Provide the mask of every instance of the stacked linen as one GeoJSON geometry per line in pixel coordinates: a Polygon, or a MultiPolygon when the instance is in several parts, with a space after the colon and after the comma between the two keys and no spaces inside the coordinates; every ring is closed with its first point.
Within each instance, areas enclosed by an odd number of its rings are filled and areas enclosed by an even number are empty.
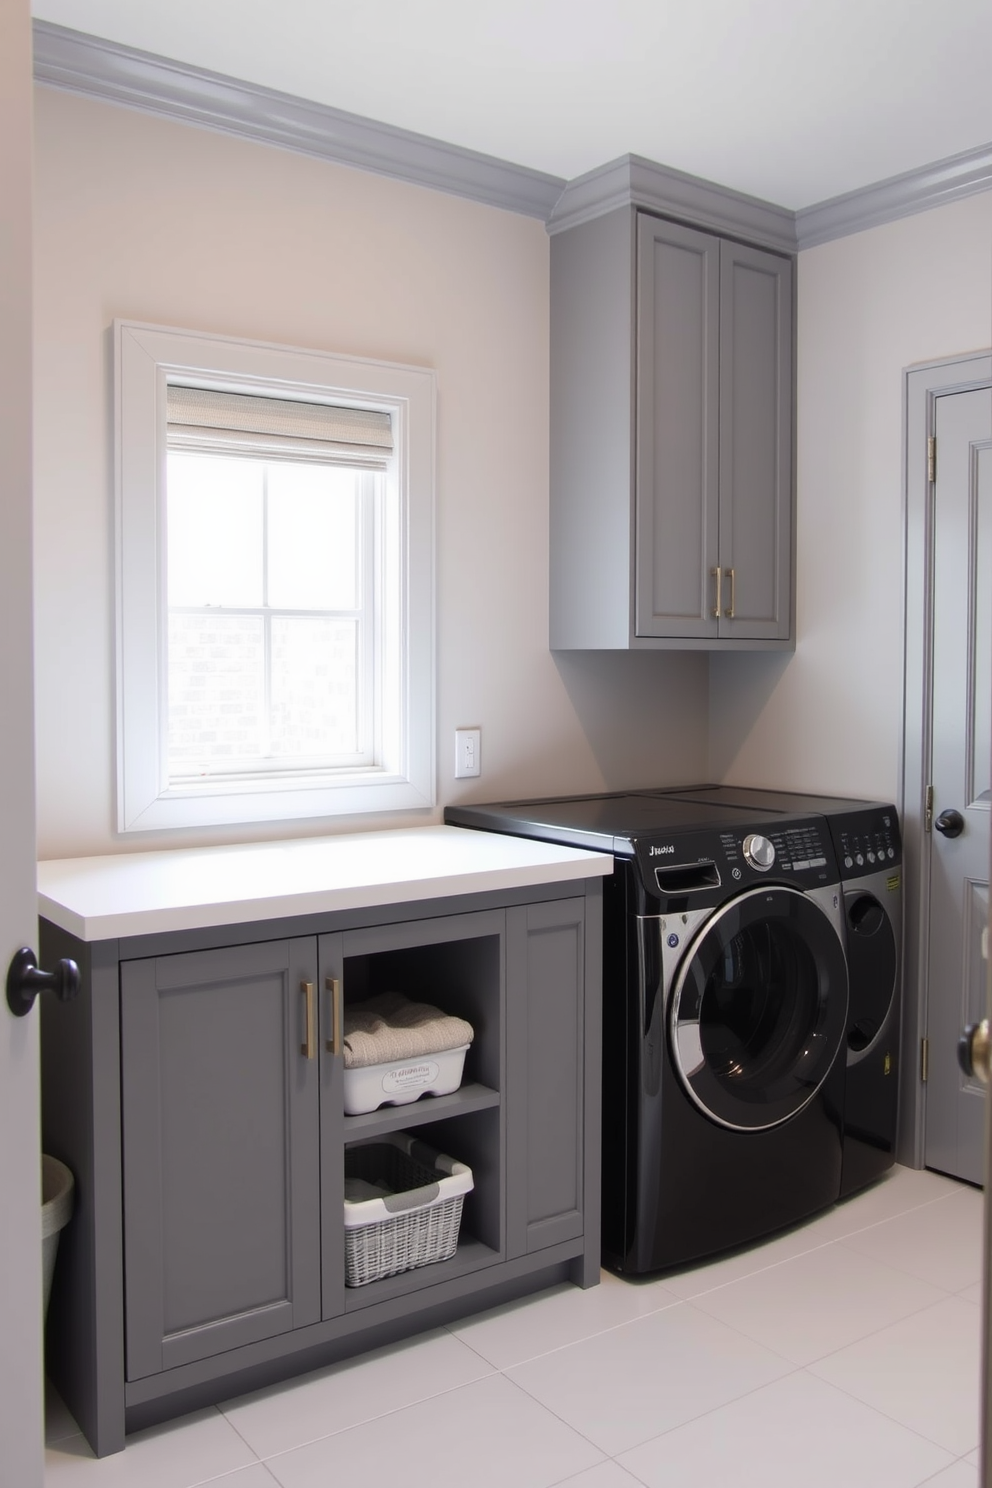
{"type": "Polygon", "coordinates": [[[461,1083],[465,1054],[475,1034],[470,1023],[428,1004],[415,1002],[396,992],[386,992],[346,1007],[344,1017],[344,1110],[350,1115],[372,1111],[384,1104],[407,1104],[426,1094],[442,1095],[455,1091],[461,1083]]]}

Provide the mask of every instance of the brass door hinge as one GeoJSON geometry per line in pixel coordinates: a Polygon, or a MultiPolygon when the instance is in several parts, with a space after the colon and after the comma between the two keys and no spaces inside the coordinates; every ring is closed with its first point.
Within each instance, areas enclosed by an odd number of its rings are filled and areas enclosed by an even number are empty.
{"type": "Polygon", "coordinates": [[[933,787],[931,783],[926,790],[924,820],[924,827],[925,833],[931,833],[933,821],[933,787]]]}
{"type": "Polygon", "coordinates": [[[930,435],[927,441],[927,467],[928,473],[927,477],[929,483],[934,483],[936,476],[936,435],[930,435]]]}
{"type": "Polygon", "coordinates": [[[928,1079],[929,1051],[929,1041],[926,1037],[921,1040],[921,1049],[920,1072],[921,1082],[926,1083],[928,1079]]]}

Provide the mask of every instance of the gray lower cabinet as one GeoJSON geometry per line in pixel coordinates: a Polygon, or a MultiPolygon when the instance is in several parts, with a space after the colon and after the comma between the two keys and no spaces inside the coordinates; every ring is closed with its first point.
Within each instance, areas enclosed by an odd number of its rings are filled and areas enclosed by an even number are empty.
{"type": "Polygon", "coordinates": [[[86,945],[43,922],[43,956],[75,955],[84,976],[78,1002],[44,1010],[42,1036],[45,1145],[77,1174],[78,1212],[66,1233],[50,1311],[49,1370],[99,1456],[122,1448],[125,1431],[333,1360],[566,1277],[590,1286],[599,1276],[599,884],[597,879],[579,887],[468,896],[453,914],[434,903],[86,945]],[[474,1189],[466,1198],[457,1253],[452,1259],[352,1288],[344,1286],[344,1161],[348,1143],[404,1129],[473,1167],[474,1189]],[[459,1091],[357,1116],[344,1115],[340,1014],[349,1002],[390,989],[468,1018],[475,1031],[459,1091]]]}
{"type": "Polygon", "coordinates": [[[793,299],[791,259],[625,206],[560,233],[552,239],[551,643],[554,648],[779,648],[793,644],[793,299]]]}

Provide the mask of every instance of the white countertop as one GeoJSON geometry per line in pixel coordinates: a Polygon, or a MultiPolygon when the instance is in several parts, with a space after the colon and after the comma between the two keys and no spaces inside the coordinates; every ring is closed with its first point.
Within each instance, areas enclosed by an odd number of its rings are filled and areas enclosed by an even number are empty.
{"type": "Polygon", "coordinates": [[[365,908],[468,893],[513,889],[609,875],[614,861],[606,854],[448,825],[208,848],[167,850],[45,861],[38,864],[39,914],[84,941],[199,928],[329,911],[365,908]]]}

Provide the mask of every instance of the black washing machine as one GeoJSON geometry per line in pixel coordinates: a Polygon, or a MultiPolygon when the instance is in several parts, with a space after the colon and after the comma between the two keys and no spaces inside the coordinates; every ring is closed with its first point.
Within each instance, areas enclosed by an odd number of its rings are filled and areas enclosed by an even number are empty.
{"type": "Polygon", "coordinates": [[[602,849],[615,855],[615,870],[604,886],[603,1257],[614,1270],[635,1276],[682,1264],[767,1234],[831,1204],[841,1193],[848,987],[839,870],[823,817],[672,798],[661,791],[447,808],[445,818],[453,824],[602,849]]]}
{"type": "Polygon", "coordinates": [[[814,813],[826,818],[842,883],[850,994],[841,1196],[848,1196],[881,1176],[895,1161],[901,1009],[902,852],[897,810],[889,803],[747,788],[705,786],[664,792],[668,796],[766,813],[814,813]]]}

